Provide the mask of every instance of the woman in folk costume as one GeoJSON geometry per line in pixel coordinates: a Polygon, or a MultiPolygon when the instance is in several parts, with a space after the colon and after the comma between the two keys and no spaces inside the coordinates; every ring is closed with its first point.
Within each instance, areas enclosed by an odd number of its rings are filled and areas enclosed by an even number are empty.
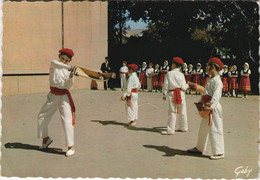
{"type": "Polygon", "coordinates": [[[123,63],[123,65],[120,69],[120,73],[121,87],[121,91],[126,90],[126,85],[127,77],[128,69],[127,65],[126,67],[127,63],[126,61],[121,62],[123,63]]]}
{"type": "Polygon", "coordinates": [[[206,70],[211,77],[208,81],[202,96],[201,97],[201,102],[203,105],[203,109],[211,112],[208,117],[201,120],[200,128],[199,130],[197,146],[193,149],[189,149],[188,152],[192,153],[203,154],[206,150],[208,139],[210,140],[213,155],[209,159],[215,160],[224,158],[224,143],[223,128],[223,124],[222,107],[219,101],[222,95],[222,89],[223,87],[219,72],[223,67],[223,64],[219,58],[210,58],[208,62],[206,70]]]}
{"type": "Polygon", "coordinates": [[[222,91],[223,95],[227,97],[228,95],[229,90],[228,85],[228,79],[229,77],[228,66],[226,65],[223,66],[223,71],[221,76],[223,85],[223,87],[222,91]]]}
{"type": "Polygon", "coordinates": [[[179,57],[174,57],[173,60],[172,66],[172,70],[168,72],[165,78],[163,88],[163,100],[166,100],[166,96],[168,93],[169,105],[168,113],[167,130],[160,133],[163,135],[171,135],[175,133],[175,127],[177,119],[178,119],[177,130],[184,132],[188,131],[188,126],[186,108],[185,92],[189,86],[188,85],[185,80],[185,79],[184,75],[180,72],[180,68],[183,63],[184,63],[182,59],[179,57]]]}
{"type": "Polygon", "coordinates": [[[247,93],[251,91],[250,79],[249,77],[251,73],[251,70],[249,69],[249,65],[246,61],[246,63],[244,63],[243,67],[243,71],[242,69],[240,74],[241,76],[239,89],[244,92],[244,98],[247,98],[247,93]]]}
{"type": "Polygon", "coordinates": [[[68,65],[72,58],[74,54],[72,50],[67,48],[59,50],[59,60],[52,60],[51,63],[49,79],[50,83],[50,92],[47,97],[47,102],[43,106],[40,111],[38,115],[38,137],[43,139],[42,142],[42,146],[39,148],[42,150],[46,149],[54,141],[49,137],[48,128],[49,122],[56,111],[59,110],[62,122],[65,132],[66,142],[68,149],[65,156],[70,156],[75,153],[75,149],[73,148],[74,144],[74,135],[75,113],[75,108],[72,97],[69,90],[73,83],[73,67],[68,65]]]}
{"type": "Polygon", "coordinates": [[[154,89],[155,87],[155,91],[156,93],[158,89],[159,91],[159,64],[156,64],[155,67],[153,74],[152,81],[152,85],[154,89]]]}
{"type": "Polygon", "coordinates": [[[142,90],[143,92],[145,87],[147,84],[146,73],[147,65],[145,61],[144,63],[143,61],[142,66],[139,71],[140,72],[139,75],[139,80],[141,84],[142,90]]]}
{"type": "Polygon", "coordinates": [[[204,74],[203,72],[203,78],[202,83],[203,87],[205,87],[207,83],[207,82],[209,79],[209,75],[206,71],[204,74]]]}
{"type": "MultiPolygon", "coordinates": [[[[189,63],[187,73],[185,74],[185,78],[186,82],[192,82],[193,81],[192,77],[193,71],[193,66],[194,65],[190,64],[189,63]]],[[[189,89],[188,88],[186,92],[190,94],[191,94],[191,90],[189,89]]]]}
{"type": "Polygon", "coordinates": [[[186,74],[188,70],[187,65],[185,62],[181,67],[180,71],[185,75],[186,74]]]}
{"type": "MultiPolygon", "coordinates": [[[[197,84],[202,85],[201,81],[203,72],[203,68],[202,70],[201,65],[202,64],[198,63],[197,62],[196,69],[194,69],[192,76],[193,74],[193,82],[197,84]]],[[[197,92],[196,93],[197,95],[197,92]]]]}
{"type": "Polygon", "coordinates": [[[170,69],[169,65],[168,67],[168,62],[169,61],[165,60],[163,66],[160,67],[159,84],[160,89],[162,89],[164,81],[165,78],[167,73],[170,69]]]}
{"type": "Polygon", "coordinates": [[[230,72],[229,73],[229,79],[230,77],[229,83],[229,87],[230,93],[232,97],[234,96],[238,97],[238,79],[237,81],[238,75],[237,66],[235,65],[233,65],[230,72]]]}
{"type": "Polygon", "coordinates": [[[153,65],[152,63],[149,63],[149,66],[146,70],[147,84],[147,86],[148,92],[152,92],[153,87],[152,84],[152,77],[154,72],[153,65]]]}
{"type": "Polygon", "coordinates": [[[137,76],[137,74],[136,72],[138,68],[138,66],[134,64],[130,64],[129,66],[128,64],[129,72],[128,70],[129,77],[127,81],[127,87],[126,91],[121,98],[122,102],[126,100],[126,118],[129,123],[129,125],[135,125],[138,118],[138,91],[141,87],[141,85],[137,76]]]}

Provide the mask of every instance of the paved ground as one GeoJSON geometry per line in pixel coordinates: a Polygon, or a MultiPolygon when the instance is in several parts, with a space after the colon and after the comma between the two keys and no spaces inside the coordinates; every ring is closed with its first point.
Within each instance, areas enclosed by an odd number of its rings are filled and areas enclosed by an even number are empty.
{"type": "Polygon", "coordinates": [[[7,96],[2,97],[2,143],[1,176],[6,177],[70,177],[74,178],[79,177],[99,177],[103,178],[114,177],[124,178],[128,177],[133,178],[141,177],[160,178],[256,178],[258,174],[258,161],[259,131],[258,96],[251,96],[247,99],[241,98],[222,98],[221,103],[224,110],[224,134],[226,159],[215,161],[207,159],[211,152],[209,143],[208,150],[204,156],[196,156],[188,154],[186,150],[195,146],[197,137],[200,120],[193,103],[198,101],[201,96],[187,95],[187,102],[189,129],[187,133],[178,132],[171,136],[160,136],[160,131],[164,129],[167,121],[167,102],[162,100],[160,93],[139,92],[139,120],[136,128],[130,128],[126,126],[124,102],[119,101],[122,91],[102,91],[78,90],[72,92],[75,101],[77,122],[75,128],[75,142],[76,154],[68,158],[63,155],[66,149],[64,134],[58,112],[53,118],[50,124],[50,135],[54,140],[47,152],[37,150],[41,142],[36,136],[37,128],[36,116],[46,99],[46,94],[38,94],[7,96]]]}

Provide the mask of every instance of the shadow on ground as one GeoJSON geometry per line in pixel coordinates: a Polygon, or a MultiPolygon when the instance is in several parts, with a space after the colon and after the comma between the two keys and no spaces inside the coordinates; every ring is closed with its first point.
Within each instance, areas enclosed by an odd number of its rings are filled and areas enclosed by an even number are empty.
{"type": "Polygon", "coordinates": [[[66,153],[67,152],[63,152],[62,149],[56,148],[48,148],[44,150],[40,150],[39,147],[39,146],[32,145],[28,144],[25,144],[17,142],[11,143],[10,142],[5,144],[5,148],[12,149],[18,149],[33,150],[40,151],[46,153],[50,153],[54,154],[65,155],[66,153]]]}
{"type": "Polygon", "coordinates": [[[185,150],[182,150],[170,148],[166,146],[162,146],[150,145],[143,145],[144,147],[149,148],[155,149],[157,150],[166,153],[163,156],[169,157],[170,156],[180,155],[185,156],[192,156],[196,157],[209,158],[209,156],[199,154],[195,154],[189,153],[185,150]]]}
{"type": "Polygon", "coordinates": [[[132,126],[127,123],[124,123],[110,120],[106,121],[96,120],[91,120],[91,122],[97,122],[103,125],[117,125],[122,126],[128,129],[129,130],[140,131],[144,131],[157,133],[161,133],[161,131],[165,130],[166,127],[156,127],[150,128],[140,127],[132,126]]]}

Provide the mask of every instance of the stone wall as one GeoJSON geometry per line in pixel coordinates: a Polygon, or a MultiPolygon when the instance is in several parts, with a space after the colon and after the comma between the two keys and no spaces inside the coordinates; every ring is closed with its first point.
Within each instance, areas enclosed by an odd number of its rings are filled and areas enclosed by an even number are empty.
{"type": "MultiPolygon", "coordinates": [[[[99,71],[102,62],[107,54],[107,2],[95,1],[68,1],[64,2],[56,1],[47,1],[49,2],[39,1],[32,2],[24,1],[4,1],[3,6],[3,46],[2,50],[3,54],[2,65],[4,76],[2,77],[3,87],[2,91],[3,95],[34,93],[49,92],[49,75],[45,75],[49,72],[50,60],[58,58],[58,50],[62,48],[62,43],[65,47],[73,49],[75,54],[70,65],[79,65],[90,69],[99,71]]],[[[81,89],[90,88],[91,80],[79,77],[75,77],[75,81],[72,89],[81,89]]],[[[98,82],[98,88],[103,89],[102,83],[98,82]]]]}

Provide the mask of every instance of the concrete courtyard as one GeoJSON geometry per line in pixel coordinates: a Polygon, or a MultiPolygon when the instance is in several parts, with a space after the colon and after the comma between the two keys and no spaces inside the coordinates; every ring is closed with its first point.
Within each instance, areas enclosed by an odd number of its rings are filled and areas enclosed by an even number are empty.
{"type": "Polygon", "coordinates": [[[188,115],[189,131],[185,133],[178,132],[170,136],[159,135],[161,131],[166,128],[168,102],[162,100],[162,93],[139,92],[139,119],[135,128],[128,127],[125,118],[125,103],[119,100],[123,92],[118,91],[90,90],[73,90],[72,94],[76,107],[75,144],[76,154],[71,157],[65,157],[66,150],[64,133],[58,111],[54,116],[49,127],[49,133],[54,141],[47,151],[39,151],[38,148],[42,141],[37,138],[37,115],[40,109],[45,102],[47,93],[6,96],[2,96],[2,104],[1,173],[1,177],[60,177],[65,178],[70,177],[95,178],[93,177],[107,178],[111,177],[118,178],[145,178],[201,178],[205,179],[220,178],[232,179],[239,178],[257,178],[258,172],[259,123],[259,96],[250,96],[246,99],[240,98],[222,97],[221,102],[223,108],[225,149],[225,159],[213,161],[209,159],[211,152],[210,143],[205,155],[196,155],[188,154],[186,150],[196,145],[200,119],[194,104],[201,98],[197,95],[186,95],[186,99],[188,115]]]}

